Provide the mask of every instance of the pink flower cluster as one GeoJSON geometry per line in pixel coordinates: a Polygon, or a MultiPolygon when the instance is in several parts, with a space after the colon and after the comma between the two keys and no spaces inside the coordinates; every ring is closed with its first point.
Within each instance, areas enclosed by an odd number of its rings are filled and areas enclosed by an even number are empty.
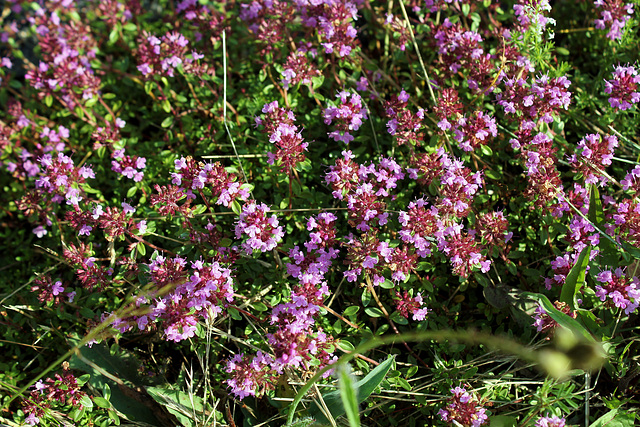
{"type": "Polygon", "coordinates": [[[118,0],[102,0],[97,6],[96,13],[99,17],[107,22],[110,28],[114,28],[118,24],[124,24],[131,19],[134,15],[137,16],[143,12],[140,3],[137,1],[130,1],[123,3],[118,0]]]}
{"type": "Polygon", "coordinates": [[[30,425],[36,425],[40,423],[41,419],[47,416],[52,404],[61,406],[70,405],[79,409],[83,409],[82,399],[87,395],[83,392],[77,378],[68,370],[68,363],[65,362],[65,367],[61,374],[55,374],[55,378],[48,378],[44,381],[40,380],[35,385],[35,389],[24,399],[22,408],[26,416],[26,422],[30,425]]]}
{"type": "Polygon", "coordinates": [[[317,30],[320,40],[320,44],[324,49],[326,54],[336,53],[340,57],[348,57],[357,44],[357,31],[352,23],[358,17],[358,8],[365,3],[361,0],[319,0],[317,1],[301,1],[297,2],[303,25],[317,30]]]}
{"type": "Polygon", "coordinates": [[[552,8],[548,0],[519,0],[517,4],[513,6],[514,11],[522,31],[533,29],[537,34],[541,34],[547,28],[545,27],[549,24],[555,25],[555,20],[546,16],[546,13],[550,12],[552,8]]]}
{"type": "Polygon", "coordinates": [[[623,111],[631,108],[640,101],[640,91],[638,87],[640,83],[640,76],[634,66],[617,66],[612,75],[612,80],[605,80],[605,93],[610,94],[609,101],[612,108],[623,110],[623,111]]]}
{"type": "Polygon", "coordinates": [[[62,125],[59,126],[57,131],[53,130],[46,126],[42,130],[40,137],[46,145],[40,146],[44,152],[56,151],[61,152],[65,149],[65,144],[63,141],[64,139],[68,139],[70,134],[68,129],[62,125]]]}
{"type": "Polygon", "coordinates": [[[296,12],[295,5],[288,1],[276,0],[253,0],[249,3],[241,3],[239,17],[248,24],[249,30],[255,34],[256,39],[260,41],[263,48],[260,53],[264,55],[274,50],[284,38],[288,31],[288,24],[292,22],[296,19],[296,12]]]}
{"type": "MultiPolygon", "coordinates": [[[[568,274],[575,264],[581,252],[574,252],[570,253],[566,253],[562,256],[557,256],[551,263],[551,267],[554,273],[552,277],[548,277],[544,279],[544,282],[546,289],[550,290],[553,285],[560,286],[564,284],[568,274]]],[[[589,259],[593,259],[597,253],[597,251],[592,251],[589,259]]],[[[587,265],[586,271],[588,272],[591,266],[587,265]]]]}
{"type": "Polygon", "coordinates": [[[328,125],[335,124],[337,130],[328,133],[329,137],[336,141],[341,141],[347,144],[355,139],[351,133],[359,129],[363,122],[367,117],[366,109],[359,94],[354,92],[342,91],[337,94],[340,104],[336,106],[331,105],[323,111],[324,123],[328,125]]]}
{"type": "Polygon", "coordinates": [[[467,85],[472,90],[491,91],[493,79],[491,75],[495,73],[496,66],[492,63],[493,56],[485,52],[482,45],[483,39],[479,33],[465,28],[460,22],[453,23],[446,17],[444,21],[439,27],[431,23],[432,28],[434,48],[437,50],[442,67],[441,69],[446,77],[453,77],[459,72],[465,73],[467,77],[467,85]]]}
{"type": "Polygon", "coordinates": [[[60,203],[66,199],[66,204],[77,206],[79,202],[83,199],[80,187],[86,180],[96,178],[93,169],[89,166],[76,167],[72,159],[63,153],[58,153],[55,157],[50,154],[43,154],[38,160],[40,164],[41,168],[39,175],[35,183],[37,192],[52,194],[51,200],[55,203],[60,203]]]}
{"type": "Polygon", "coordinates": [[[354,156],[351,151],[342,151],[343,159],[337,159],[335,165],[330,167],[325,176],[325,182],[332,186],[334,198],[341,200],[346,199],[349,212],[349,223],[361,231],[367,231],[371,226],[382,225],[386,224],[389,214],[385,212],[386,204],[383,199],[390,197],[390,193],[405,176],[401,167],[391,158],[382,158],[378,164],[359,165],[352,160],[354,156]]]}
{"type": "Polygon", "coordinates": [[[494,246],[503,247],[512,239],[514,233],[508,231],[509,224],[507,219],[502,211],[494,212],[484,212],[479,214],[476,219],[475,225],[475,229],[468,232],[471,235],[480,237],[484,245],[491,251],[494,246]]]}
{"type": "Polygon", "coordinates": [[[283,67],[282,76],[282,83],[284,88],[287,89],[300,83],[308,85],[312,84],[312,77],[320,76],[320,72],[315,65],[309,61],[309,55],[315,57],[316,53],[314,49],[308,49],[306,45],[304,45],[296,51],[290,53],[283,67]]]}
{"type": "Polygon", "coordinates": [[[407,107],[410,96],[402,89],[399,95],[393,95],[390,101],[384,102],[385,114],[390,119],[386,124],[389,134],[394,136],[399,145],[409,144],[421,146],[424,136],[419,130],[422,125],[422,121],[424,118],[424,110],[420,108],[416,113],[412,113],[407,107]]]}
{"type": "MultiPolygon", "coordinates": [[[[551,318],[541,304],[538,304],[535,310],[533,318],[534,318],[534,322],[532,326],[536,327],[537,331],[545,333],[549,335],[547,339],[553,334],[554,330],[558,325],[556,321],[551,318]]],[[[575,319],[577,316],[577,312],[571,310],[569,306],[565,302],[556,301],[554,304],[555,308],[575,319]]]]}
{"type": "Polygon", "coordinates": [[[608,180],[604,173],[607,166],[611,165],[615,150],[618,145],[618,141],[616,137],[611,135],[607,135],[603,138],[598,134],[588,134],[579,142],[574,155],[569,158],[569,161],[576,171],[584,176],[585,180],[585,184],[594,184],[598,183],[602,186],[607,184],[608,180]]]}
{"type": "Polygon", "coordinates": [[[243,399],[250,396],[259,396],[270,390],[274,390],[278,379],[279,375],[271,366],[273,362],[273,357],[258,350],[255,356],[249,358],[243,353],[236,354],[226,363],[225,370],[231,377],[224,381],[238,399],[243,399]]]}
{"type": "Polygon", "coordinates": [[[461,7],[458,5],[471,2],[468,0],[425,0],[425,4],[426,8],[429,12],[437,12],[440,10],[444,10],[447,6],[452,5],[455,7],[461,7]]]}
{"type": "Polygon", "coordinates": [[[489,141],[489,136],[497,137],[497,126],[494,118],[489,115],[477,110],[469,117],[461,117],[455,125],[454,138],[465,152],[470,152],[482,145],[486,145],[489,141]]]}
{"type": "Polygon", "coordinates": [[[410,313],[412,315],[412,319],[416,321],[421,321],[425,319],[430,310],[426,307],[423,306],[423,299],[421,294],[419,292],[414,298],[410,293],[406,291],[402,294],[396,290],[396,299],[394,302],[397,310],[401,316],[408,318],[410,313]]]}
{"type": "MultiPolygon", "coordinates": [[[[637,202],[637,197],[633,198],[623,199],[618,202],[614,201],[611,197],[605,199],[609,205],[606,214],[606,218],[614,223],[609,223],[605,224],[606,231],[612,235],[616,235],[630,243],[636,246],[640,245],[640,203],[637,202]]],[[[636,167],[626,178],[627,182],[630,180],[629,175],[632,175],[634,180],[637,172],[640,168],[636,167]]],[[[631,187],[635,190],[637,188],[631,187]]]]}
{"type": "Polygon", "coordinates": [[[640,283],[636,277],[629,279],[621,268],[618,268],[613,271],[609,270],[602,271],[596,276],[596,280],[601,283],[596,286],[596,296],[608,305],[623,309],[626,315],[633,313],[638,307],[640,303],[640,283]]]}
{"type": "Polygon", "coordinates": [[[434,33],[434,38],[435,46],[445,67],[444,69],[450,76],[456,73],[462,68],[467,69],[471,69],[473,64],[485,53],[481,45],[483,38],[476,32],[467,30],[459,23],[454,24],[447,17],[434,33]]]}
{"type": "Polygon", "coordinates": [[[279,147],[275,154],[270,152],[267,154],[269,164],[274,164],[277,162],[281,167],[281,172],[288,172],[298,164],[302,162],[306,159],[304,152],[307,151],[308,143],[303,141],[301,133],[295,123],[295,116],[293,112],[284,108],[278,107],[278,100],[264,105],[262,111],[265,115],[262,117],[255,117],[256,126],[262,126],[262,131],[269,136],[269,141],[279,147]]]}
{"type": "Polygon", "coordinates": [[[343,273],[348,282],[355,282],[362,273],[372,277],[373,286],[378,286],[385,282],[385,271],[390,270],[392,281],[399,282],[406,281],[409,277],[411,271],[415,269],[418,257],[414,250],[407,245],[392,248],[388,242],[379,240],[377,228],[373,228],[359,237],[350,234],[342,244],[347,248],[347,254],[344,263],[351,268],[343,273]]]}
{"type": "Polygon", "coordinates": [[[403,242],[412,244],[420,257],[428,257],[431,253],[431,248],[435,233],[441,224],[438,210],[432,206],[429,209],[425,200],[422,198],[409,203],[407,212],[403,211],[399,213],[399,222],[403,226],[399,234],[403,242]]]}
{"type": "Polygon", "coordinates": [[[303,244],[306,249],[306,253],[297,245],[290,249],[289,256],[293,262],[286,264],[288,274],[297,279],[301,285],[319,285],[324,281],[324,276],[328,271],[332,263],[332,260],[337,258],[339,251],[333,248],[336,241],[336,235],[335,222],[337,218],[334,214],[325,212],[309,218],[307,224],[307,230],[310,231],[310,238],[303,244]]]}
{"type": "Polygon", "coordinates": [[[122,175],[129,179],[133,179],[136,182],[140,182],[144,177],[144,173],[142,170],[146,168],[146,158],[135,155],[133,156],[125,155],[125,149],[114,150],[112,154],[112,169],[113,171],[122,175]]]}
{"type": "Polygon", "coordinates": [[[397,16],[395,16],[391,13],[388,13],[384,22],[386,28],[392,32],[394,36],[394,44],[397,45],[400,50],[404,52],[408,43],[410,39],[410,31],[404,20],[397,16]]]}
{"type": "Polygon", "coordinates": [[[479,244],[473,236],[464,231],[460,224],[454,223],[447,227],[441,226],[436,234],[438,249],[448,257],[453,267],[453,273],[465,278],[469,276],[474,268],[477,268],[484,273],[489,271],[491,263],[482,252],[484,248],[479,244]]]}
{"type": "Polygon", "coordinates": [[[438,126],[442,131],[446,131],[452,128],[452,123],[456,123],[462,115],[463,106],[459,99],[459,95],[455,88],[445,88],[440,91],[440,94],[437,104],[433,108],[434,112],[439,119],[438,126]]]}
{"type": "Polygon", "coordinates": [[[87,210],[83,210],[77,207],[72,210],[68,210],[65,214],[65,218],[71,227],[78,231],[78,236],[89,236],[93,230],[94,227],[98,227],[104,231],[105,237],[108,241],[113,241],[117,238],[126,234],[133,235],[144,234],[146,227],[146,221],[136,222],[131,215],[137,210],[127,202],[121,202],[122,210],[117,207],[111,206],[104,209],[102,205],[97,204],[91,211],[87,210]]]}
{"type": "Polygon", "coordinates": [[[550,416],[544,416],[539,418],[536,422],[535,427],[566,427],[566,420],[562,417],[554,416],[548,417],[550,416]]]}
{"type": "Polygon", "coordinates": [[[484,183],[482,171],[472,173],[470,169],[465,166],[461,160],[450,156],[441,149],[437,152],[440,156],[439,162],[440,184],[440,196],[437,201],[436,206],[442,215],[453,215],[459,218],[466,217],[471,208],[471,204],[475,195],[484,183]]]}
{"type": "Polygon", "coordinates": [[[104,121],[104,125],[96,127],[96,129],[91,136],[94,140],[94,149],[96,150],[104,146],[109,147],[113,147],[113,144],[121,140],[120,129],[124,128],[126,122],[120,118],[116,118],[114,123],[108,121],[104,121]]]}
{"type": "Polygon", "coordinates": [[[228,208],[236,200],[247,200],[250,194],[246,187],[237,181],[238,176],[232,173],[228,173],[225,169],[219,162],[207,163],[198,162],[190,156],[188,157],[182,157],[174,161],[174,165],[176,172],[171,173],[172,183],[179,187],[179,189],[168,189],[164,191],[159,191],[161,197],[164,197],[167,204],[172,205],[185,195],[190,199],[195,199],[196,197],[193,191],[199,191],[202,195],[202,190],[207,188],[216,199],[216,204],[222,205],[228,208]],[[174,202],[169,202],[171,198],[174,202]],[[172,195],[176,197],[172,199],[172,195]]]}
{"type": "Polygon", "coordinates": [[[121,319],[115,319],[112,326],[122,332],[132,329],[135,324],[139,330],[143,331],[150,327],[154,327],[154,323],[162,322],[165,339],[177,342],[193,337],[195,333],[197,324],[200,319],[212,319],[221,314],[224,308],[233,301],[233,278],[229,269],[223,267],[217,262],[207,263],[201,260],[191,262],[191,268],[188,270],[186,259],[178,257],[171,259],[158,255],[149,265],[149,279],[156,287],[155,292],[166,291],[169,286],[169,292],[157,297],[153,293],[147,297],[137,297],[136,306],[147,308],[147,314],[121,319]]]}
{"type": "Polygon", "coordinates": [[[54,282],[48,275],[43,275],[34,280],[35,285],[31,287],[31,292],[38,292],[38,300],[42,303],[51,303],[55,306],[59,305],[62,301],[62,297],[66,296],[69,302],[73,302],[76,292],[68,292],[64,295],[65,288],[63,285],[62,281],[58,280],[54,282]]]}
{"type": "Polygon", "coordinates": [[[190,190],[188,190],[191,197],[187,197],[187,192],[182,188],[175,185],[167,186],[161,186],[154,184],[155,194],[151,194],[149,198],[151,206],[155,207],[161,215],[174,215],[178,212],[184,216],[189,216],[191,213],[191,209],[190,204],[193,198],[196,198],[190,190]],[[180,205],[177,203],[183,199],[186,201],[180,205]]]}
{"type": "Polygon", "coordinates": [[[335,241],[335,215],[328,213],[321,213],[308,219],[307,228],[311,232],[309,238],[303,245],[308,249],[305,256],[297,246],[289,252],[293,263],[287,263],[287,271],[300,281],[294,288],[289,302],[282,303],[273,308],[269,320],[275,330],[266,335],[273,354],[266,354],[261,351],[251,358],[239,353],[228,361],[225,370],[231,376],[226,382],[233,394],[242,399],[248,396],[259,396],[275,387],[275,379],[284,372],[285,367],[305,372],[321,368],[335,360],[331,352],[335,342],[320,329],[314,330],[316,317],[325,297],[329,295],[329,289],[323,279],[338,251],[333,248],[335,241]]]}
{"type": "Polygon", "coordinates": [[[440,409],[438,413],[442,420],[450,424],[457,423],[456,425],[460,425],[466,427],[478,427],[488,422],[488,417],[485,412],[485,409],[481,407],[477,396],[466,391],[464,387],[456,387],[451,390],[452,396],[447,400],[449,402],[445,408],[440,409]]]}
{"type": "MultiPolygon", "coordinates": [[[[553,117],[558,115],[561,109],[567,109],[571,101],[571,93],[567,90],[571,83],[565,76],[550,79],[547,75],[541,75],[533,81],[529,88],[526,78],[508,78],[504,79],[505,88],[504,92],[496,95],[499,105],[503,107],[506,114],[510,114],[516,117],[523,115],[534,121],[540,120],[548,124],[553,122],[553,117]]],[[[535,126],[527,120],[520,120],[520,130],[531,129],[535,126]]]]}
{"type": "Polygon", "coordinates": [[[113,279],[114,270],[110,267],[106,267],[96,264],[96,259],[93,252],[90,247],[81,242],[77,248],[72,242],[63,251],[65,259],[76,269],[76,276],[85,289],[98,290],[104,289],[108,285],[112,285],[121,281],[113,279]]]}
{"type": "MultiPolygon", "coordinates": [[[[334,360],[331,350],[334,346],[334,341],[321,330],[314,331],[315,317],[319,311],[319,306],[309,302],[305,293],[298,293],[294,291],[291,295],[291,302],[283,303],[273,308],[270,318],[270,324],[275,328],[275,332],[267,334],[267,339],[273,350],[273,355],[258,351],[256,355],[250,358],[242,354],[236,354],[227,363],[225,370],[231,377],[225,381],[230,388],[232,393],[240,399],[250,396],[259,396],[275,388],[276,378],[284,372],[285,368],[289,368],[304,372],[312,372],[329,364],[334,360]]],[[[324,291],[319,291],[323,297],[329,293],[325,285],[324,291]]]]}
{"type": "Polygon", "coordinates": [[[209,67],[205,64],[201,64],[197,62],[205,56],[193,50],[189,52],[187,46],[189,42],[182,34],[175,32],[169,32],[159,38],[145,32],[138,41],[138,47],[137,51],[138,63],[137,69],[148,79],[155,75],[173,77],[177,69],[181,66],[186,74],[202,75],[210,72],[209,67]]]}
{"type": "Polygon", "coordinates": [[[555,216],[562,216],[562,209],[558,209],[557,202],[564,200],[565,195],[560,174],[557,168],[557,148],[553,145],[553,141],[546,133],[533,133],[533,122],[529,122],[532,126],[516,133],[517,138],[509,140],[514,149],[522,149],[519,157],[524,160],[527,175],[528,185],[525,195],[539,208],[544,210],[550,209],[555,216]]]}
{"type": "Polygon", "coordinates": [[[249,3],[241,4],[240,18],[249,24],[249,28],[264,45],[263,53],[273,50],[291,30],[287,24],[299,22],[307,29],[316,29],[320,45],[326,54],[335,54],[342,58],[349,56],[357,44],[357,31],[352,23],[358,16],[358,8],[363,4],[362,0],[334,0],[302,1],[290,2],[278,0],[254,0],[249,3]]]}
{"type": "Polygon", "coordinates": [[[215,9],[212,4],[202,4],[197,0],[181,0],[176,7],[176,12],[184,14],[184,18],[191,23],[194,30],[194,37],[196,41],[207,40],[214,43],[220,40],[220,35],[227,24],[225,20],[225,14],[215,9]]]}
{"type": "Polygon", "coordinates": [[[37,10],[35,17],[28,18],[36,30],[43,59],[35,70],[29,70],[25,77],[38,92],[40,97],[51,96],[58,97],[70,110],[99,94],[100,80],[95,74],[90,63],[95,58],[97,47],[89,25],[84,25],[74,19],[65,20],[68,12],[76,12],[72,2],[68,2],[68,7],[58,4],[51,4],[48,10],[41,8],[37,10]]]}
{"type": "Polygon", "coordinates": [[[242,247],[247,255],[252,254],[254,250],[265,252],[273,250],[282,239],[284,233],[275,214],[268,218],[269,207],[263,203],[258,205],[255,200],[251,200],[244,205],[235,228],[235,237],[239,239],[245,236],[249,238],[242,243],[242,247]]]}
{"type": "Polygon", "coordinates": [[[594,22],[597,29],[604,29],[608,27],[609,29],[607,37],[613,41],[621,39],[623,35],[625,25],[632,18],[634,11],[634,3],[624,3],[623,0],[595,0],[594,4],[596,8],[601,9],[600,14],[601,18],[595,20],[594,22]]]}

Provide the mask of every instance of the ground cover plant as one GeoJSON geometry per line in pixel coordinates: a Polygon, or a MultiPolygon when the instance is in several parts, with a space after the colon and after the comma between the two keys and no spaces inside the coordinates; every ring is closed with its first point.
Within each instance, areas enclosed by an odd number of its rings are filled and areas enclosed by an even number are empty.
{"type": "Polygon", "coordinates": [[[221,2],[189,0],[8,0],[2,4],[0,31],[0,274],[0,421],[7,425],[111,425],[198,426],[281,425],[632,426],[637,424],[639,366],[640,146],[637,0],[516,1],[428,0],[249,0],[221,2]]]}

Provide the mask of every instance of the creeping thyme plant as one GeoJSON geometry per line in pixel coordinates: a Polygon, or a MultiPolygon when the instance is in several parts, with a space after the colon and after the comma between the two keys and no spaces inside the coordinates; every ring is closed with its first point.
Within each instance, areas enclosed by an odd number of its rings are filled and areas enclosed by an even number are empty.
{"type": "Polygon", "coordinates": [[[409,425],[504,426],[637,425],[640,280],[640,73],[638,0],[389,0],[7,0],[0,4],[0,316],[0,422],[4,425],[185,425],[409,425]]]}

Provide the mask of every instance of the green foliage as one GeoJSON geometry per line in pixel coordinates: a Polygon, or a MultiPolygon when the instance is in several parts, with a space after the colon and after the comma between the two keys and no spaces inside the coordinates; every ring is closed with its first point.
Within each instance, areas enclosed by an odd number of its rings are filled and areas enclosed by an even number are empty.
{"type": "Polygon", "coordinates": [[[328,424],[445,425],[437,411],[446,405],[454,387],[464,386],[487,408],[490,426],[532,426],[540,416],[565,417],[569,426],[583,423],[586,398],[592,426],[630,426],[637,423],[637,314],[603,291],[598,275],[621,268],[625,292],[633,292],[640,260],[637,177],[628,178],[640,157],[638,106],[623,111],[612,107],[606,87],[618,65],[638,65],[638,16],[630,16],[618,40],[593,24],[603,11],[591,2],[539,2],[525,10],[530,26],[512,6],[533,2],[436,1],[432,11],[425,2],[355,2],[342,11],[343,1],[300,8],[296,2],[197,2],[197,7],[168,0],[111,2],[11,2],[0,6],[0,170],[0,423],[24,425],[40,413],[40,425],[284,425],[328,424]],[[227,187],[217,181],[189,187],[168,204],[157,199],[190,178],[175,167],[184,158],[201,168],[215,161],[246,196],[270,207],[285,235],[273,251],[245,253],[241,248],[248,238],[235,230],[248,202],[239,196],[226,205],[220,195],[227,187]],[[296,311],[287,330],[272,313],[301,297],[295,267],[322,269],[310,248],[310,217],[321,212],[336,214],[335,258],[307,292],[313,294],[313,324],[296,336],[304,317],[296,311]],[[216,303],[196,301],[163,318],[159,305],[185,297],[172,292],[195,285],[193,263],[217,263],[230,270],[230,293],[216,303]],[[288,170],[269,160],[283,145],[255,119],[267,120],[263,108],[273,102],[296,115],[292,121],[305,144],[304,159],[288,170]],[[570,103],[560,108],[552,95],[535,108],[552,110],[547,117],[524,108],[526,99],[511,113],[499,102],[510,99],[511,79],[527,91],[541,77],[570,79],[570,103]],[[439,211],[438,223],[423,237],[431,255],[422,257],[405,227],[422,224],[414,217],[405,224],[401,217],[417,199],[439,211]],[[329,120],[327,108],[344,106],[337,93],[360,93],[366,118],[343,125],[355,138],[347,145],[330,137],[345,117],[329,120]],[[257,353],[279,360],[267,375],[267,362],[246,378],[252,391],[241,401],[228,381],[235,375],[228,362],[241,353],[248,364],[257,353]],[[83,394],[79,401],[36,402],[38,388],[66,372],[66,361],[83,394]],[[188,42],[173,66],[156,61],[153,74],[143,73],[144,47],[151,35],[163,40],[159,55],[171,51],[170,39],[180,34],[188,42]],[[579,145],[588,134],[615,135],[619,145],[606,164],[596,149],[590,158],[579,145]],[[155,260],[182,258],[190,274],[161,282],[155,260]],[[348,150],[355,158],[343,187],[335,189],[326,176],[348,150]],[[47,170],[45,156],[63,154],[77,171],[57,181],[47,170]],[[351,42],[349,55],[317,25],[319,13],[343,13],[330,26],[335,36],[351,42]],[[495,120],[496,133],[462,132],[480,112],[495,120]],[[113,164],[145,158],[144,177],[133,179],[113,164]],[[461,174],[444,177],[441,160],[421,166],[421,160],[440,152],[461,174]],[[405,177],[386,181],[391,172],[370,172],[391,158],[405,177]],[[353,358],[349,365],[337,361],[335,376],[317,376],[333,356],[353,358]],[[119,220],[106,221],[95,209],[124,213],[123,201],[136,210],[119,220]],[[549,138],[548,152],[542,144],[514,144],[536,134],[549,138]],[[293,73],[310,78],[286,84],[294,61],[307,61],[293,73]],[[476,173],[481,186],[449,189],[446,182],[472,182],[476,173]],[[367,173],[376,197],[359,199],[367,173]],[[404,89],[409,98],[402,108],[389,105],[404,89]],[[111,312],[123,316],[109,328],[100,326],[111,312]],[[538,314],[549,328],[538,334],[532,324],[538,314]],[[453,90],[460,104],[448,105],[443,91],[453,90]],[[90,166],[94,177],[77,178],[81,166],[90,166]],[[172,321],[183,339],[167,340],[172,321]],[[503,214],[505,229],[487,225],[503,214]],[[478,141],[472,152],[463,147],[461,139],[478,141]],[[68,190],[78,190],[81,202],[74,204],[68,190]],[[351,40],[345,31],[351,24],[359,34],[351,40]],[[457,196],[466,208],[446,203],[457,196]],[[393,340],[407,333],[421,339],[393,340]],[[470,260],[491,260],[490,268],[470,260]],[[532,370],[523,360],[543,366],[532,370]],[[360,269],[352,280],[344,273],[360,269]]]}

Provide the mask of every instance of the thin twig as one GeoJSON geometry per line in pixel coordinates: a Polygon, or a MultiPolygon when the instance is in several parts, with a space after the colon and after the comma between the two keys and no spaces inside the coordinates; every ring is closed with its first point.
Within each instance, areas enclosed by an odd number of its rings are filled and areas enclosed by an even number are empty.
{"type": "Polygon", "coordinates": [[[222,35],[223,57],[223,67],[224,71],[223,78],[223,122],[225,129],[227,133],[237,160],[244,178],[245,183],[249,183],[245,172],[242,164],[239,157],[234,141],[229,128],[227,124],[226,114],[227,106],[227,65],[226,38],[226,30],[222,30],[222,35]]]}

